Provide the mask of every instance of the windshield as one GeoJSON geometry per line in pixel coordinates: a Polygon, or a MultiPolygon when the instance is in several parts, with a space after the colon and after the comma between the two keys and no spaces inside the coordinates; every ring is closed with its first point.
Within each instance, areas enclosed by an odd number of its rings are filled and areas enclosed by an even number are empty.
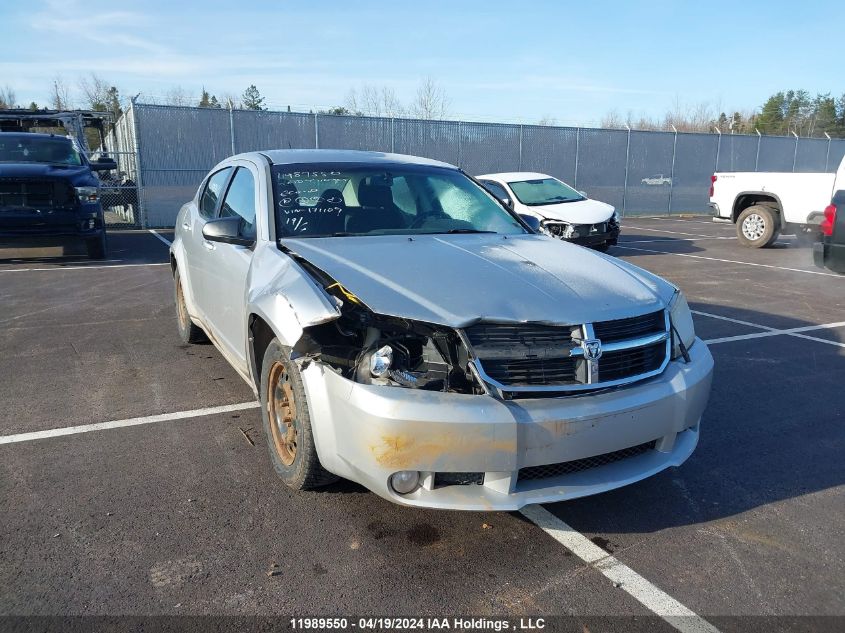
{"type": "Polygon", "coordinates": [[[527,232],[516,218],[509,213],[485,190],[463,174],[453,169],[413,165],[391,165],[325,164],[273,165],[273,179],[277,236],[298,238],[361,235],[471,233],[484,232],[510,234],[519,234],[527,232]]]}
{"type": "Polygon", "coordinates": [[[8,138],[0,137],[0,163],[42,163],[78,166],[82,164],[82,159],[69,139],[60,138],[45,138],[41,137],[23,138],[19,136],[8,138]]]}
{"type": "Polygon", "coordinates": [[[586,199],[581,194],[559,180],[550,177],[540,179],[512,182],[508,183],[517,199],[523,204],[530,206],[546,205],[578,201],[586,199]]]}

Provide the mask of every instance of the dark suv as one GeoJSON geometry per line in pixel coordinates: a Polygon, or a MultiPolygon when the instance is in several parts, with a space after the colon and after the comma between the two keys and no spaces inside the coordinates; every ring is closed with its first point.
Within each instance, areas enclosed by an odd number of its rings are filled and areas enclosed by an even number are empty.
{"type": "Polygon", "coordinates": [[[93,172],[117,169],[115,162],[107,157],[91,163],[71,139],[58,135],[30,133],[0,133],[0,243],[16,246],[57,242],[72,238],[84,240],[89,257],[98,259],[106,256],[106,234],[102,207],[99,198],[99,181],[93,172]]]}

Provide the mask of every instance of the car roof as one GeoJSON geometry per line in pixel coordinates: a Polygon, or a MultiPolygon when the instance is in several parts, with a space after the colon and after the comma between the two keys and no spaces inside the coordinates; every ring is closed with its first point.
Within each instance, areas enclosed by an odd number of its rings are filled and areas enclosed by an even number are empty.
{"type": "Polygon", "coordinates": [[[489,179],[510,182],[551,178],[553,176],[536,172],[501,172],[476,176],[477,179],[489,179]]]}
{"type": "Polygon", "coordinates": [[[328,163],[351,163],[394,164],[432,166],[456,169],[454,165],[431,159],[408,155],[370,151],[325,149],[281,149],[257,152],[270,160],[271,164],[328,163]]]}

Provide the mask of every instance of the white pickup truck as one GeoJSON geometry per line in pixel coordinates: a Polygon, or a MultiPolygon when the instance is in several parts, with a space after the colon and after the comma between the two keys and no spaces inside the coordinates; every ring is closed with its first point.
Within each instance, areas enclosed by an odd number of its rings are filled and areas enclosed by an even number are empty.
{"type": "Polygon", "coordinates": [[[835,173],[726,172],[717,172],[711,177],[710,206],[714,212],[714,220],[736,223],[738,240],[743,245],[756,248],[766,247],[774,243],[780,234],[792,234],[810,241],[817,238],[819,224],[824,216],[823,212],[837,189],[845,189],[845,157],[835,173]]]}

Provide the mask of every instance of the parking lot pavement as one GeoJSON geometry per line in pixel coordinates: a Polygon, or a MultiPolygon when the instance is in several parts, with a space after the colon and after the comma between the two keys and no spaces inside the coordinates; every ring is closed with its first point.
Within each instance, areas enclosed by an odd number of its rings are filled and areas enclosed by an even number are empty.
{"type": "Polygon", "coordinates": [[[397,507],[350,483],[340,483],[318,493],[290,493],[272,474],[258,417],[251,405],[252,391],[210,345],[181,347],[176,336],[166,244],[147,231],[112,235],[113,261],[90,263],[79,258],[0,259],[0,367],[3,410],[0,427],[0,614],[313,614],[649,615],[636,586],[654,587],[723,630],[773,629],[773,620],[725,620],[723,616],[824,614],[845,616],[845,493],[842,376],[845,358],[845,277],[815,274],[810,250],[785,237],[781,248],[762,251],[741,248],[732,237],[734,228],[701,220],[625,218],[622,241],[612,254],[662,275],[681,286],[690,300],[699,336],[710,341],[716,364],[713,391],[698,449],[684,466],[608,494],[545,507],[558,519],[612,555],[641,579],[617,586],[603,575],[600,562],[587,563],[518,513],[446,513],[397,507]],[[37,439],[25,434],[129,419],[152,423],[37,439]],[[219,406],[217,413],[194,415],[191,410],[219,406]]]}

